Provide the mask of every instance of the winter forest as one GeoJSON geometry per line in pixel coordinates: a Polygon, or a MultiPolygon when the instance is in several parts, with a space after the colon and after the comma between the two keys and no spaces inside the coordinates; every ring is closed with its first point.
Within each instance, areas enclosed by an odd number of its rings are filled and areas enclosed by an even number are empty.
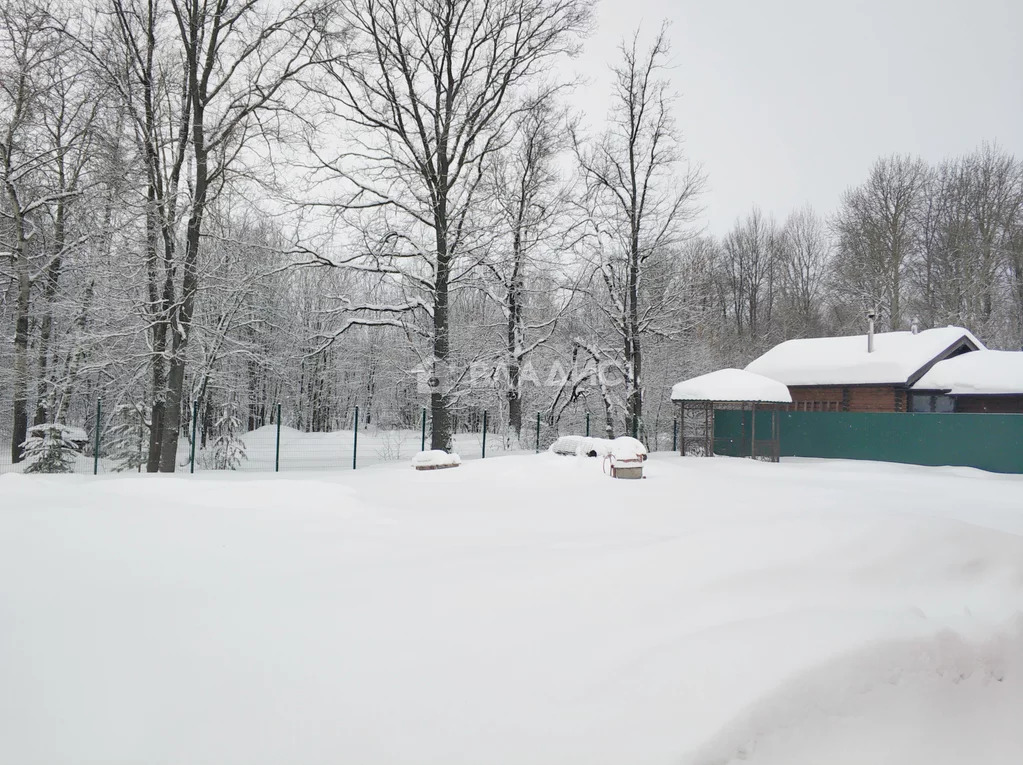
{"type": "Polygon", "coordinates": [[[571,106],[576,80],[558,77],[593,25],[590,0],[0,0],[0,434],[14,463],[33,424],[86,422],[102,399],[103,429],[141,441],[136,468],[174,472],[196,402],[203,441],[263,427],[277,418],[300,431],[319,432],[348,428],[356,405],[366,425],[417,429],[425,406],[431,448],[448,449],[456,432],[475,427],[486,410],[494,436],[513,449],[538,411],[550,433],[578,428],[582,411],[611,436],[632,431],[652,443],[672,427],[668,388],[681,379],[725,366],[740,366],[785,338],[863,332],[865,309],[877,311],[880,331],[960,324],[993,348],[1019,349],[1023,343],[1023,161],[990,142],[931,164],[904,153],[878,157],[828,210],[800,208],[779,221],[753,207],[723,237],[708,234],[701,217],[701,193],[713,182],[691,158],[676,81],[690,74],[672,70],[671,27],[626,29],[620,48],[608,55],[613,87],[598,119],[585,119],[571,106]]]}

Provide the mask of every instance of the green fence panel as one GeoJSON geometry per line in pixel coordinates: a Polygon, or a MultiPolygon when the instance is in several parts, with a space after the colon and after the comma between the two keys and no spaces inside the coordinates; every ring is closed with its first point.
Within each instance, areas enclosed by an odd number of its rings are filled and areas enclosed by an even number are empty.
{"type": "MultiPolygon", "coordinates": [[[[793,456],[874,460],[933,466],[948,465],[969,466],[1000,473],[1023,473],[1023,414],[842,413],[824,412],[784,412],[779,414],[781,456],[793,456]]],[[[721,411],[715,414],[715,452],[727,456],[747,455],[751,412],[721,411]]],[[[769,424],[769,413],[758,413],[757,429],[769,424]]]]}
{"type": "MultiPolygon", "coordinates": [[[[745,457],[751,455],[753,429],[752,428],[752,412],[735,410],[715,410],[714,429],[714,453],[723,456],[745,457]]],[[[772,413],[769,409],[756,412],[756,433],[758,442],[770,438],[772,423],[772,413]]],[[[785,456],[784,445],[781,453],[785,456]]]]}

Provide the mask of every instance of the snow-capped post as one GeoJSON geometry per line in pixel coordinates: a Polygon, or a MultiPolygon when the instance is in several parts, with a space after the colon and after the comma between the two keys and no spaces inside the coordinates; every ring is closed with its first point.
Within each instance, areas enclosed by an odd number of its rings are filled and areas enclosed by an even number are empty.
{"type": "Polygon", "coordinates": [[[197,427],[198,413],[199,405],[198,401],[193,401],[190,456],[189,470],[190,474],[194,474],[197,427]]]}
{"type": "Polygon", "coordinates": [[[540,438],[540,412],[537,412],[536,419],[536,433],[535,450],[537,454],[539,452],[540,438]]]}
{"type": "Polygon", "coordinates": [[[590,438],[590,413],[586,412],[585,420],[586,424],[585,429],[585,436],[590,438]]]}
{"type": "Polygon", "coordinates": [[[421,422],[421,451],[425,451],[426,423],[427,410],[424,406],[422,409],[421,422]]]}
{"type": "Polygon", "coordinates": [[[481,458],[485,458],[486,454],[486,443],[488,420],[488,412],[484,409],[483,416],[482,445],[481,458]]]}
{"type": "Polygon", "coordinates": [[[101,405],[101,399],[97,399],[95,422],[94,445],[94,475],[98,475],[98,466],[100,447],[100,439],[101,405]]]}
{"type": "Polygon", "coordinates": [[[354,470],[356,469],[357,455],[358,431],[359,411],[358,406],[355,406],[354,415],[353,449],[352,468],[354,470]]]}
{"type": "Polygon", "coordinates": [[[280,445],[281,425],[281,415],[282,407],[279,402],[276,407],[276,431],[275,454],[275,472],[279,472],[280,445]]]}

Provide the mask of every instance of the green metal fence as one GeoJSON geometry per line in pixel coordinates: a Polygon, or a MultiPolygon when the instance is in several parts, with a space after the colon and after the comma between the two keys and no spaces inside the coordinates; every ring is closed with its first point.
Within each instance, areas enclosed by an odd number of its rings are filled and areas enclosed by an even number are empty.
{"type": "MultiPolygon", "coordinates": [[[[970,466],[1000,473],[1023,473],[1023,414],[842,413],[828,412],[782,412],[780,416],[780,456],[793,456],[874,460],[933,466],[946,465],[970,466]]],[[[750,412],[718,410],[715,415],[715,453],[735,457],[749,452],[745,442],[751,430],[750,412]]],[[[769,425],[769,412],[758,413],[757,429],[769,425]]]]}
{"type": "MultiPolygon", "coordinates": [[[[429,448],[429,410],[425,407],[399,411],[382,410],[368,405],[356,405],[314,432],[282,403],[258,407],[266,416],[260,421],[245,422],[244,418],[234,418],[233,425],[220,426],[214,417],[207,416],[198,402],[190,402],[183,410],[175,464],[179,472],[188,474],[218,470],[274,472],[355,469],[379,463],[408,460],[419,450],[429,448]]],[[[64,423],[31,427],[32,451],[24,451],[21,461],[11,462],[10,434],[0,429],[0,472],[59,472],[89,474],[144,471],[147,462],[149,433],[144,414],[131,407],[110,407],[99,401],[64,423]]],[[[484,458],[508,451],[543,452],[560,436],[590,434],[604,436],[598,418],[583,410],[569,412],[557,420],[537,411],[524,415],[519,439],[512,439],[485,408],[459,416],[453,424],[453,448],[463,459],[484,458]]],[[[677,423],[661,423],[662,434],[651,428],[651,450],[677,444],[677,423]]]]}

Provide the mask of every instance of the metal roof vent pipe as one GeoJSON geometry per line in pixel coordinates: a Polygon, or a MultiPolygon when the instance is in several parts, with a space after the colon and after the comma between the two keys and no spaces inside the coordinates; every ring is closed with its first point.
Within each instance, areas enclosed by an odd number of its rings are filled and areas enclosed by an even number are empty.
{"type": "Polygon", "coordinates": [[[919,331],[919,318],[913,317],[911,325],[911,330],[912,334],[916,335],[919,331]]]}
{"type": "Polygon", "coordinates": [[[868,324],[867,345],[867,352],[872,353],[874,349],[874,330],[875,310],[868,310],[867,315],[868,324]]]}

